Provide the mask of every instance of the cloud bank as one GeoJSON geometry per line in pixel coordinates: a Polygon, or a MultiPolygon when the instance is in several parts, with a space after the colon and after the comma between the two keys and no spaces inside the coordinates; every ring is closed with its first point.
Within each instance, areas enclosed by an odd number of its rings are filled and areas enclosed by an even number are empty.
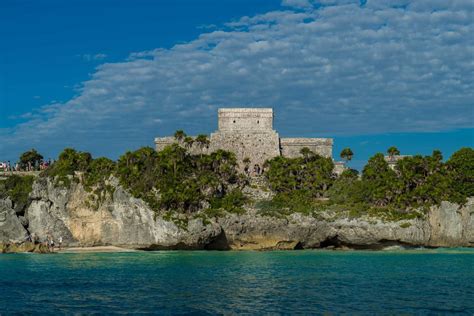
{"type": "Polygon", "coordinates": [[[471,0],[444,1],[370,1],[364,2],[323,0],[319,1],[285,0],[281,10],[233,21],[210,32],[201,34],[196,40],[166,49],[132,53],[125,62],[101,64],[88,81],[84,82],[76,97],[63,104],[50,104],[27,116],[28,120],[12,129],[0,130],[5,141],[0,144],[0,156],[22,149],[19,144],[27,144],[51,152],[56,152],[66,146],[73,146],[112,156],[127,149],[151,143],[154,136],[168,134],[179,128],[195,133],[213,131],[215,124],[217,107],[252,106],[274,107],[277,115],[277,126],[282,135],[320,136],[444,130],[473,127],[474,69],[473,5],[471,0]]]}

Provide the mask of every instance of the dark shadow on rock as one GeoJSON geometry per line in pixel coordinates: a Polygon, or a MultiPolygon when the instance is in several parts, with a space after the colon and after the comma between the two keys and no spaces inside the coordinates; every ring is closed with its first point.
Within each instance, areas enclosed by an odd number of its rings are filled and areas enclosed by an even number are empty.
{"type": "Polygon", "coordinates": [[[302,250],[304,249],[304,245],[300,242],[298,242],[294,247],[293,249],[296,250],[302,250]]]}
{"type": "Polygon", "coordinates": [[[365,250],[381,250],[388,247],[395,246],[399,246],[404,248],[408,248],[415,247],[415,245],[403,242],[399,240],[393,240],[383,239],[376,241],[372,243],[362,244],[355,244],[346,242],[341,240],[338,235],[334,235],[336,236],[329,237],[320,243],[320,248],[333,249],[342,249],[365,250]]]}
{"type": "Polygon", "coordinates": [[[206,245],[204,247],[205,250],[229,250],[231,249],[224,230],[223,229],[219,235],[218,235],[206,245]]]}
{"type": "Polygon", "coordinates": [[[145,247],[137,247],[134,249],[145,251],[150,251],[171,250],[200,250],[203,248],[193,245],[188,245],[182,242],[179,242],[178,244],[166,246],[157,244],[153,244],[145,247]]]}
{"type": "Polygon", "coordinates": [[[338,235],[334,235],[336,236],[328,237],[323,241],[320,244],[320,248],[337,248],[342,246],[343,244],[339,238],[338,235]]]}

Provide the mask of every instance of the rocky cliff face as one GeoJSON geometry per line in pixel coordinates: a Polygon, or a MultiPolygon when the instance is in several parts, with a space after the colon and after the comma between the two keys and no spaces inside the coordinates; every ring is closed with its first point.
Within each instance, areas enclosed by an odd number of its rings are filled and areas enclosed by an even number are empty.
{"type": "Polygon", "coordinates": [[[69,189],[57,187],[49,180],[39,179],[33,186],[33,190],[30,196],[31,202],[23,216],[17,216],[10,200],[0,201],[0,243],[24,240],[28,234],[35,234],[41,241],[51,234],[56,240],[61,236],[66,246],[89,246],[110,245],[141,249],[234,249],[238,250],[251,249],[290,249],[328,247],[379,248],[391,245],[438,246],[474,246],[474,199],[470,199],[468,203],[461,207],[455,204],[444,202],[438,207],[432,207],[426,220],[417,219],[398,222],[384,222],[371,218],[324,220],[298,214],[293,214],[286,218],[278,218],[262,216],[253,208],[243,215],[229,214],[219,219],[203,220],[199,218],[192,218],[180,224],[156,216],[143,201],[136,199],[118,185],[115,179],[111,179],[111,185],[116,189],[100,202],[93,200],[80,184],[73,183],[69,189]]]}
{"type": "Polygon", "coordinates": [[[19,241],[20,240],[25,240],[27,236],[27,232],[22,224],[20,217],[16,213],[13,207],[12,201],[10,199],[0,200],[0,242],[4,241],[13,240],[19,241]]]}

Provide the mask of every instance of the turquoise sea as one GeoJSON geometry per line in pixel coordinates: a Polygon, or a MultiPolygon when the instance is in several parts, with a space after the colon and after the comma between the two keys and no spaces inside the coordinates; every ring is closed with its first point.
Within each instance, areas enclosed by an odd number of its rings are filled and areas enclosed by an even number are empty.
{"type": "Polygon", "coordinates": [[[26,254],[0,254],[0,314],[18,313],[23,314],[116,313],[120,312],[193,315],[236,314],[367,314],[371,315],[390,314],[442,315],[447,314],[474,315],[474,249],[437,249],[432,250],[370,251],[316,251],[256,252],[188,252],[174,251],[119,253],[54,254],[48,255],[26,254]]]}

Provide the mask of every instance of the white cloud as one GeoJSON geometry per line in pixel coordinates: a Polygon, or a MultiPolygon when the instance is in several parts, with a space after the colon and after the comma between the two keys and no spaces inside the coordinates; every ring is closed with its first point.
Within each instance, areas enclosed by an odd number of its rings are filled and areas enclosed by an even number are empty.
{"type": "Polygon", "coordinates": [[[282,3],[283,6],[285,6],[299,8],[305,9],[313,7],[309,0],[283,0],[282,3]]]}
{"type": "Polygon", "coordinates": [[[79,55],[82,59],[88,62],[93,61],[100,61],[105,59],[106,57],[107,59],[107,55],[103,53],[100,53],[96,54],[87,54],[79,55]]]}
{"type": "Polygon", "coordinates": [[[420,131],[436,131],[473,126],[474,31],[470,1],[438,1],[425,6],[424,1],[390,1],[376,0],[361,5],[353,1],[323,1],[313,10],[298,11],[287,10],[270,12],[227,24],[224,29],[203,34],[195,40],[172,48],[132,53],[125,62],[101,64],[88,82],[84,82],[76,97],[65,103],[45,106],[22,124],[2,132],[8,140],[0,146],[0,154],[15,149],[23,142],[48,150],[58,150],[66,146],[73,146],[103,154],[115,154],[131,148],[151,143],[154,136],[170,134],[179,127],[193,133],[212,131],[216,126],[216,109],[221,106],[270,106],[275,108],[277,127],[282,134],[311,136],[420,131]]]}

